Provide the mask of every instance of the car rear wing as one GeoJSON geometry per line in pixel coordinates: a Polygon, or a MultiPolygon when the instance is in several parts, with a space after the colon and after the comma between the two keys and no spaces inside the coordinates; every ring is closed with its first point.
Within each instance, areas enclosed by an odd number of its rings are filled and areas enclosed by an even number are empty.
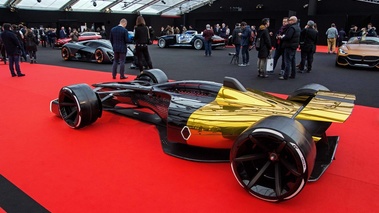
{"type": "Polygon", "coordinates": [[[326,91],[319,91],[315,96],[301,111],[296,117],[296,119],[321,121],[343,123],[350,115],[354,107],[355,95],[336,92],[326,91]]]}

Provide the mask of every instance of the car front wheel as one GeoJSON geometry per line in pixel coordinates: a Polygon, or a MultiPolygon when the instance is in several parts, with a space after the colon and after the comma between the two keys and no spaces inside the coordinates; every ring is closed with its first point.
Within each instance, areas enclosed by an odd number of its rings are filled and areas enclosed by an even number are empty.
{"type": "Polygon", "coordinates": [[[201,50],[203,48],[203,44],[204,42],[200,39],[199,38],[195,40],[194,43],[194,48],[197,50],[201,50]]]}
{"type": "Polygon", "coordinates": [[[72,128],[78,129],[91,124],[95,122],[101,116],[102,112],[102,106],[97,94],[86,84],[75,84],[77,85],[66,86],[61,89],[59,93],[58,102],[59,108],[59,112],[63,120],[72,128]]]}
{"type": "Polygon", "coordinates": [[[63,47],[61,51],[61,55],[64,60],[67,61],[70,59],[70,51],[67,47],[63,47]]]}
{"type": "Polygon", "coordinates": [[[162,38],[161,37],[158,41],[158,46],[161,48],[165,48],[166,46],[166,40],[162,38]]]}
{"type": "Polygon", "coordinates": [[[231,150],[230,155],[231,166],[235,177],[239,183],[247,192],[256,197],[265,201],[276,202],[284,201],[295,197],[304,187],[310,176],[314,166],[316,153],[316,148],[311,135],[298,121],[282,116],[272,116],[263,119],[242,133],[236,140],[231,150]]]}

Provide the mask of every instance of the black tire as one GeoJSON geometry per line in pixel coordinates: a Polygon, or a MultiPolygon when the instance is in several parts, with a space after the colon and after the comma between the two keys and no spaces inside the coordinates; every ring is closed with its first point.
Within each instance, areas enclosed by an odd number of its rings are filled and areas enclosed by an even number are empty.
{"type": "Polygon", "coordinates": [[[86,84],[76,84],[78,85],[65,86],[60,90],[58,99],[59,105],[59,111],[62,118],[68,125],[72,128],[78,129],[91,124],[95,122],[101,116],[102,112],[102,106],[97,94],[86,84]]]}
{"type": "Polygon", "coordinates": [[[196,50],[201,50],[203,48],[204,44],[203,40],[199,38],[197,38],[196,40],[195,38],[193,45],[196,50]]]}
{"type": "Polygon", "coordinates": [[[100,64],[103,63],[104,63],[104,52],[100,49],[96,49],[95,52],[95,58],[96,62],[100,64]]]}
{"type": "Polygon", "coordinates": [[[314,97],[318,91],[322,90],[325,91],[330,91],[328,88],[322,85],[314,83],[310,84],[308,84],[301,87],[297,89],[291,94],[287,97],[287,100],[294,101],[300,103],[305,104],[310,101],[309,100],[309,99],[314,97]]]}
{"type": "Polygon", "coordinates": [[[147,70],[144,70],[141,74],[137,76],[136,80],[140,80],[148,82],[152,84],[155,84],[168,82],[168,78],[164,72],[162,70],[158,69],[151,69],[147,70]]]}
{"type": "Polygon", "coordinates": [[[314,166],[316,152],[316,148],[311,136],[307,131],[298,121],[282,116],[272,116],[261,120],[245,131],[237,138],[231,150],[230,158],[232,170],[237,180],[244,189],[254,196],[265,201],[276,202],[287,200],[296,196],[304,187],[310,176],[314,166]]]}
{"type": "Polygon", "coordinates": [[[70,60],[70,50],[66,47],[62,47],[61,52],[61,54],[62,58],[66,61],[70,60]]]}
{"type": "Polygon", "coordinates": [[[158,41],[158,46],[161,48],[165,48],[167,44],[166,40],[162,38],[161,37],[158,41]]]}

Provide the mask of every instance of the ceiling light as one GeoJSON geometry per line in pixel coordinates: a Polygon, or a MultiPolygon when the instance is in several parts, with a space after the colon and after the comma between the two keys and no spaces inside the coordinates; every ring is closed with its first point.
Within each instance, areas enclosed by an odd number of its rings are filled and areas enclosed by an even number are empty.
{"type": "Polygon", "coordinates": [[[163,0],[160,1],[164,4],[165,4],[167,3],[163,0]]]}
{"type": "Polygon", "coordinates": [[[40,1],[42,0],[37,0],[38,3],[42,2],[40,1]]]}
{"type": "Polygon", "coordinates": [[[96,0],[93,0],[93,6],[96,7],[97,5],[96,0]]]}
{"type": "Polygon", "coordinates": [[[258,4],[256,7],[256,9],[262,9],[264,5],[262,4],[258,4]]]}

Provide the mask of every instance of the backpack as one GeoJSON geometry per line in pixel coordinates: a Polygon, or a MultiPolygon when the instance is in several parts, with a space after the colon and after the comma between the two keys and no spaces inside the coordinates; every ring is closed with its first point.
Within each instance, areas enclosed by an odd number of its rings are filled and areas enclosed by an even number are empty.
{"type": "Polygon", "coordinates": [[[255,44],[255,48],[258,52],[260,50],[261,46],[261,38],[260,37],[256,39],[255,44]]]}

